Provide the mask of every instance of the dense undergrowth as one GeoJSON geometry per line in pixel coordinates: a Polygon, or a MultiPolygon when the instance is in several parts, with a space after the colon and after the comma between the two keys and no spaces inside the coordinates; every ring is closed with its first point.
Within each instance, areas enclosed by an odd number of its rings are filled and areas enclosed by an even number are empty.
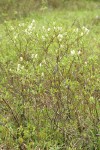
{"type": "Polygon", "coordinates": [[[79,11],[73,12],[61,11],[53,11],[40,14],[38,13],[32,15],[28,18],[20,19],[22,20],[6,21],[0,25],[0,33],[1,31],[0,40],[0,146],[7,150],[74,150],[99,150],[100,146],[100,71],[99,67],[100,63],[99,59],[100,55],[99,50],[100,46],[99,39],[100,41],[99,31],[100,19],[97,11],[85,11],[81,12],[79,11]]]}

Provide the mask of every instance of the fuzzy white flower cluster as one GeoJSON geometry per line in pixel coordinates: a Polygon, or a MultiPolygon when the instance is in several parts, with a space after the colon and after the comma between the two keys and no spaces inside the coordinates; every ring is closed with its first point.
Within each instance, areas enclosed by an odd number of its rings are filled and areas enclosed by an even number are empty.
{"type": "Polygon", "coordinates": [[[17,34],[15,31],[13,35],[15,40],[16,40],[18,36],[18,32],[17,34]]]}
{"type": "Polygon", "coordinates": [[[32,54],[31,56],[32,60],[33,58],[37,59],[38,55],[36,54],[32,54]]]}
{"type": "Polygon", "coordinates": [[[24,23],[20,23],[19,26],[20,27],[24,27],[25,24],[24,23]]]}
{"type": "Polygon", "coordinates": [[[48,28],[47,31],[50,32],[51,28],[48,28]]]}
{"type": "Polygon", "coordinates": [[[59,27],[54,26],[53,28],[55,29],[53,30],[60,31],[58,32],[62,31],[62,27],[57,26],[59,27]]]}
{"type": "Polygon", "coordinates": [[[20,61],[23,61],[23,57],[20,57],[20,61]]]}
{"type": "Polygon", "coordinates": [[[42,26],[42,30],[46,32],[50,32],[51,30],[50,26],[49,28],[48,26],[47,30],[45,26],[42,26]]]}
{"type": "Polygon", "coordinates": [[[45,41],[46,40],[45,36],[42,36],[42,40],[45,41]]]}
{"type": "Polygon", "coordinates": [[[60,48],[64,48],[64,44],[63,46],[61,43],[60,48]]]}
{"type": "Polygon", "coordinates": [[[88,63],[87,62],[86,60],[85,63],[86,67],[88,63]]]}
{"type": "Polygon", "coordinates": [[[46,60],[44,59],[42,62],[42,64],[46,64],[46,60]]]}
{"type": "Polygon", "coordinates": [[[39,66],[42,67],[42,63],[40,63],[39,66]]]}
{"type": "Polygon", "coordinates": [[[75,50],[71,50],[71,54],[72,56],[75,55],[75,50]]]}
{"type": "Polygon", "coordinates": [[[58,37],[57,37],[60,42],[62,41],[63,37],[63,35],[62,34],[58,34],[58,37]]]}
{"type": "Polygon", "coordinates": [[[27,35],[31,35],[33,30],[35,29],[35,20],[33,19],[31,23],[27,28],[26,30],[25,28],[25,32],[27,35]]]}
{"type": "Polygon", "coordinates": [[[25,67],[20,64],[18,64],[17,67],[17,71],[20,71],[24,69],[24,68],[25,67]]]}
{"type": "Polygon", "coordinates": [[[41,75],[41,77],[44,77],[44,72],[42,72],[41,75]]]}
{"type": "Polygon", "coordinates": [[[45,26],[42,26],[42,30],[44,31],[45,30],[45,26]]]}
{"type": "Polygon", "coordinates": [[[77,55],[80,56],[82,52],[80,50],[76,53],[75,50],[71,50],[70,54],[73,56],[76,54],[77,55]]]}
{"type": "MultiPolygon", "coordinates": [[[[85,33],[87,35],[89,33],[89,29],[84,26],[82,28],[82,32],[80,33],[82,37],[85,33]]],[[[79,28],[75,28],[77,29],[73,29],[74,34],[75,33],[79,33],[80,29],[79,31],[79,28]]]]}
{"type": "Polygon", "coordinates": [[[77,54],[80,55],[81,55],[81,51],[79,50],[77,54]]]}
{"type": "Polygon", "coordinates": [[[58,31],[61,31],[62,29],[62,27],[57,27],[58,31]]]}
{"type": "Polygon", "coordinates": [[[84,26],[82,28],[83,32],[81,32],[81,36],[83,36],[85,33],[87,35],[89,33],[89,29],[84,26]]]}
{"type": "Polygon", "coordinates": [[[79,32],[79,28],[77,28],[73,30],[76,34],[77,33],[79,32]]]}
{"type": "Polygon", "coordinates": [[[14,28],[13,26],[12,26],[10,26],[10,30],[12,30],[13,32],[14,28]]]}

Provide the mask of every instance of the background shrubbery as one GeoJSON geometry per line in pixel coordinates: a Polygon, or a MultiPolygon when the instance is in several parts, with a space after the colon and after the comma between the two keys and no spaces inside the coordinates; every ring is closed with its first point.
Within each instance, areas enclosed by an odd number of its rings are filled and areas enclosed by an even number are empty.
{"type": "Polygon", "coordinates": [[[27,16],[34,11],[38,10],[39,11],[43,11],[49,9],[49,11],[52,9],[58,8],[63,9],[61,8],[68,10],[80,10],[85,9],[89,10],[94,9],[99,9],[100,5],[99,7],[99,2],[98,0],[92,1],[94,0],[0,0],[0,20],[3,21],[5,19],[11,19],[9,18],[15,19],[16,17],[18,18],[23,16],[23,17],[27,16]]]}

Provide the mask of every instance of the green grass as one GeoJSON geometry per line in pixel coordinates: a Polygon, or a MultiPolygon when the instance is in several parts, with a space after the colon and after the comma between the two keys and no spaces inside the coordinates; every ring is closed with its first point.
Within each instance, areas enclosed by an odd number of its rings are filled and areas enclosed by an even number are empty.
{"type": "Polygon", "coordinates": [[[71,11],[65,10],[57,10],[31,13],[29,17],[14,20],[10,20],[0,24],[0,91],[0,146],[11,150],[60,150],[99,150],[100,144],[100,77],[99,72],[100,60],[99,62],[100,54],[99,50],[100,46],[100,37],[99,33],[100,27],[100,10],[87,10],[83,10],[71,11]]]}

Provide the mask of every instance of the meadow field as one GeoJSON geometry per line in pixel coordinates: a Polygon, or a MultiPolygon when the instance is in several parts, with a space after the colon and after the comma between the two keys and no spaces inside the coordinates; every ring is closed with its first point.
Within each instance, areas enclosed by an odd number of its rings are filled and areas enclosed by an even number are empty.
{"type": "Polygon", "coordinates": [[[28,14],[28,8],[21,12],[21,2],[20,5],[20,14],[14,6],[10,5],[8,13],[4,6],[8,5],[2,2],[2,7],[0,7],[1,16],[0,19],[0,150],[100,150],[100,8],[100,1],[70,1],[67,6],[58,7],[62,4],[54,2],[54,6],[49,8],[46,3],[43,3],[42,7],[31,10],[28,14]],[[11,13],[13,9],[15,13],[11,13]]]}

